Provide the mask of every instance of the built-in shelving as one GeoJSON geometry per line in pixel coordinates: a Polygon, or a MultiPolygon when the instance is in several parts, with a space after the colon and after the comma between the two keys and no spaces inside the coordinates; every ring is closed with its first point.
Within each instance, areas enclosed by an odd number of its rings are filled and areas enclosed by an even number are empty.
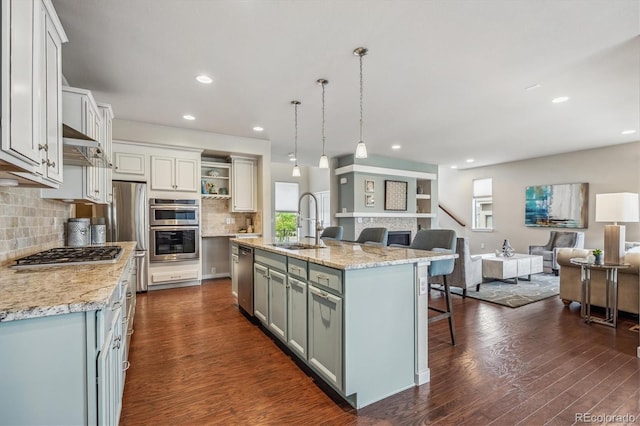
{"type": "Polygon", "coordinates": [[[201,197],[204,199],[231,199],[231,177],[231,164],[228,163],[201,161],[201,197]]]}

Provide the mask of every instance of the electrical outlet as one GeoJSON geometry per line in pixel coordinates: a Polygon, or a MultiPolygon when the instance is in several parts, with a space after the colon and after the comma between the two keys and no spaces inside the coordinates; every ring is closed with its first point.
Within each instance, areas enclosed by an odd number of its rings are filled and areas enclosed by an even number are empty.
{"type": "Polygon", "coordinates": [[[428,282],[426,277],[421,277],[419,280],[419,295],[423,295],[427,293],[428,282]]]}
{"type": "Polygon", "coordinates": [[[481,249],[484,249],[485,248],[485,244],[483,243],[481,243],[480,246],[481,249]]]}
{"type": "Polygon", "coordinates": [[[374,222],[374,218],[372,216],[369,221],[372,223],[374,222]]]}
{"type": "Polygon", "coordinates": [[[216,267],[211,267],[211,274],[216,274],[216,267]]]}
{"type": "Polygon", "coordinates": [[[357,223],[362,223],[362,217],[358,217],[357,219],[357,223]]]}
{"type": "Polygon", "coordinates": [[[347,182],[347,178],[345,177],[341,178],[340,179],[340,184],[346,184],[347,182]]]}

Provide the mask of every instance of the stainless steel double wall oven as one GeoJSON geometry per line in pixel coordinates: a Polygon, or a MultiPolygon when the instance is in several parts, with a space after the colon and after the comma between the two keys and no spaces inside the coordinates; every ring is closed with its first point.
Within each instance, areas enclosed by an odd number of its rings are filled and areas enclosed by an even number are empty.
{"type": "Polygon", "coordinates": [[[151,198],[149,207],[151,252],[150,257],[151,262],[182,261],[199,259],[199,208],[197,200],[178,200],[151,198]]]}

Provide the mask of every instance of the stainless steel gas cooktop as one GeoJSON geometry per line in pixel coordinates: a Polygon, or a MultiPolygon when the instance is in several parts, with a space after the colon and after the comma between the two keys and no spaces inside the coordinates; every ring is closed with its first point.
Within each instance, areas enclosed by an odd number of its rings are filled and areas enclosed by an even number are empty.
{"type": "Polygon", "coordinates": [[[65,247],[55,248],[17,259],[14,268],[23,268],[30,267],[64,265],[107,263],[114,263],[118,261],[123,251],[122,247],[118,246],[86,246],[82,247],[65,247]]]}

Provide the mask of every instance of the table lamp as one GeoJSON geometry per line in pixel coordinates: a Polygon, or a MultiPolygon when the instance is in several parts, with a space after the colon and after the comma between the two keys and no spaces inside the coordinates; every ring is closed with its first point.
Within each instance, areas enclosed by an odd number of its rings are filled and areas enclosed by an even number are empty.
{"type": "Polygon", "coordinates": [[[613,225],[605,225],[604,242],[604,263],[619,264],[623,263],[625,251],[625,225],[618,225],[618,222],[639,222],[639,198],[637,193],[608,193],[606,194],[596,194],[596,222],[613,222],[613,225]]]}

